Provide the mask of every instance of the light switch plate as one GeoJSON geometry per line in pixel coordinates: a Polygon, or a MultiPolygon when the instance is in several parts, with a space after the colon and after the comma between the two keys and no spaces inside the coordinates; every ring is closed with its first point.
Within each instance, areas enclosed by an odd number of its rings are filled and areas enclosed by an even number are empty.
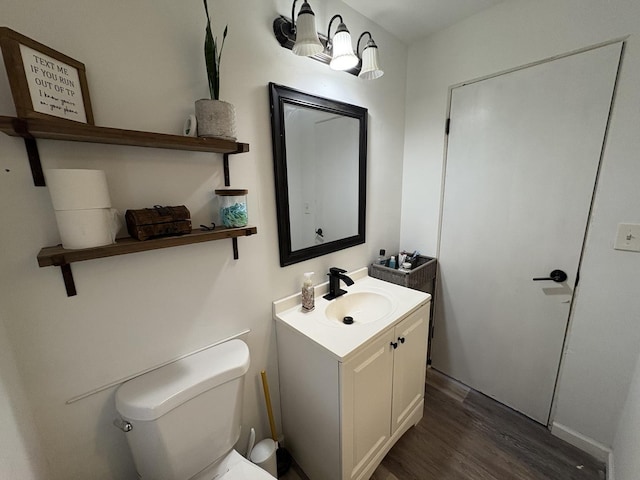
{"type": "Polygon", "coordinates": [[[618,227],[614,248],[618,250],[633,251],[640,252],[640,224],[619,224],[618,227]]]}

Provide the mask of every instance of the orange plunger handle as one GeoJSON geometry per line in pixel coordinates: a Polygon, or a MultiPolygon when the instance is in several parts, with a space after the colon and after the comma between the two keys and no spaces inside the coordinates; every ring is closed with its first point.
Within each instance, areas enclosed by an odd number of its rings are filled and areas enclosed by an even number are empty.
{"type": "Polygon", "coordinates": [[[272,439],[277,442],[277,436],[275,423],[273,415],[272,406],[270,398],[269,388],[266,373],[263,369],[261,372],[262,381],[266,405],[270,426],[271,431],[272,439]]]}

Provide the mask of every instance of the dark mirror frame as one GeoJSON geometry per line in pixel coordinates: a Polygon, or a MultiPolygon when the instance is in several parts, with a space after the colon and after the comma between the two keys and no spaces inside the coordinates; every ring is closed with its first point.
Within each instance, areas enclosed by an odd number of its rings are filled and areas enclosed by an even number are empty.
{"type": "Polygon", "coordinates": [[[368,112],[365,108],[309,94],[285,86],[269,83],[271,110],[272,138],[275,178],[280,263],[282,267],[354,246],[365,243],[366,188],[367,148],[367,126],[368,112]],[[292,251],[288,187],[286,144],[286,135],[284,119],[284,104],[304,107],[353,118],[359,120],[359,136],[358,221],[358,226],[356,235],[321,244],[292,251]]]}

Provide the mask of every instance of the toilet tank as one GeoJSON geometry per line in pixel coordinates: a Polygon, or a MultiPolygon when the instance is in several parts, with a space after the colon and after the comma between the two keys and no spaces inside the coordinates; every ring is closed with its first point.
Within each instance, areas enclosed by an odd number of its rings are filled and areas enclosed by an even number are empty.
{"type": "Polygon", "coordinates": [[[248,346],[242,340],[233,340],[197,353],[142,375],[122,384],[115,393],[116,408],[122,417],[132,425],[132,429],[126,435],[138,473],[143,480],[187,480],[232,450],[240,435],[244,379],[250,360],[248,346]]]}

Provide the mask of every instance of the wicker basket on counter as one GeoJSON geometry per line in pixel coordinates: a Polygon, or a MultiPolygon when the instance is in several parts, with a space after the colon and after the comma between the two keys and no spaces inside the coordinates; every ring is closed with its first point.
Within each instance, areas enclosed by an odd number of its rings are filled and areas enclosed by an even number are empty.
{"type": "Polygon", "coordinates": [[[432,294],[434,293],[435,281],[437,269],[437,261],[435,258],[419,255],[412,263],[412,267],[410,271],[404,271],[387,267],[386,265],[374,264],[370,265],[369,270],[369,276],[376,278],[413,289],[432,294]]]}

